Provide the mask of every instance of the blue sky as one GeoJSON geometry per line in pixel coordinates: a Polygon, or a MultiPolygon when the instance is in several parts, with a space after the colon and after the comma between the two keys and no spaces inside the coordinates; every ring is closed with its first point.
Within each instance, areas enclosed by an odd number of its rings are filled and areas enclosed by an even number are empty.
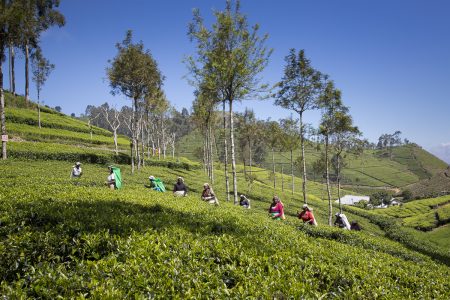
{"type": "MultiPolygon", "coordinates": [[[[304,49],[313,66],[330,76],[342,91],[344,103],[349,106],[355,122],[369,140],[375,142],[381,134],[400,130],[405,137],[440,155],[450,163],[450,45],[450,0],[376,0],[371,1],[351,0],[279,1],[265,0],[243,0],[241,5],[251,24],[261,24],[261,33],[269,33],[268,46],[274,49],[269,65],[262,75],[264,81],[273,84],[281,78],[285,59],[290,48],[304,49]]],[[[60,10],[66,17],[67,25],[62,28],[53,28],[42,35],[44,53],[56,66],[41,94],[45,103],[51,106],[60,105],[65,113],[83,113],[88,104],[98,105],[106,101],[119,107],[131,103],[123,97],[111,95],[105,72],[109,60],[116,55],[115,43],[123,40],[126,29],[133,29],[135,41],[142,40],[158,62],[162,72],[166,77],[164,88],[169,100],[177,108],[190,108],[193,98],[193,89],[183,77],[188,72],[182,61],[184,56],[193,53],[194,49],[187,36],[187,26],[192,17],[192,8],[199,8],[207,23],[212,24],[212,9],[223,9],[225,1],[187,0],[144,1],[94,0],[62,0],[60,10]]],[[[253,108],[258,118],[279,119],[290,115],[290,111],[273,106],[273,100],[261,101],[244,101],[236,109],[253,108]]],[[[17,91],[23,94],[23,57],[17,61],[17,91]]],[[[307,122],[317,125],[320,112],[309,112],[305,115],[307,122]]],[[[5,87],[9,88],[7,65],[5,63],[5,87]]],[[[36,98],[35,86],[31,85],[31,97],[36,98]]]]}

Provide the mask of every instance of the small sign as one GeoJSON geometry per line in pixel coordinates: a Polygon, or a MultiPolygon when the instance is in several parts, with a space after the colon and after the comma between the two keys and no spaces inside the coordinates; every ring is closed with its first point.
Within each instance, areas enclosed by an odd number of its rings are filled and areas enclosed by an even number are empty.
{"type": "Polygon", "coordinates": [[[8,135],[2,135],[1,138],[2,142],[8,142],[8,135]]]}

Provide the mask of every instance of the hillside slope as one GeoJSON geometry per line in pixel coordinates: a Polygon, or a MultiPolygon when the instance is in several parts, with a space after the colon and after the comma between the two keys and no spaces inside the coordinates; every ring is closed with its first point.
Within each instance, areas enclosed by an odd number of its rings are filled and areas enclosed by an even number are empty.
{"type": "MultiPolygon", "coordinates": [[[[450,191],[450,177],[443,178],[444,172],[449,165],[415,144],[409,144],[393,148],[392,156],[389,156],[385,150],[365,150],[362,155],[345,154],[344,162],[345,166],[342,172],[342,183],[352,190],[366,190],[369,194],[380,188],[390,188],[396,190],[410,189],[416,197],[430,195],[434,192],[438,193],[445,190],[450,191]]],[[[193,131],[178,142],[178,147],[180,155],[188,157],[193,160],[198,160],[201,147],[201,136],[197,131],[193,131]]],[[[312,165],[316,160],[321,159],[321,150],[309,143],[305,149],[308,177],[312,180],[322,182],[322,174],[314,174],[312,165]]],[[[281,167],[283,164],[285,174],[290,174],[290,153],[277,151],[274,157],[277,172],[281,172],[281,167]]],[[[272,169],[272,152],[267,149],[265,160],[261,167],[272,169]]],[[[294,160],[298,161],[300,153],[298,149],[294,154],[294,160]]],[[[300,171],[296,164],[294,174],[300,177],[300,171]]],[[[216,148],[221,149],[222,145],[220,140],[216,140],[216,148]]]]}
{"type": "MultiPolygon", "coordinates": [[[[121,166],[124,182],[123,190],[111,191],[101,185],[107,174],[104,166],[84,164],[84,177],[75,185],[68,179],[70,163],[50,161],[34,162],[8,161],[1,162],[0,197],[1,224],[0,229],[0,265],[2,277],[0,293],[8,297],[95,297],[122,298],[126,297],[239,298],[303,298],[337,297],[342,298],[402,298],[406,297],[446,299],[450,296],[450,268],[384,237],[381,231],[359,218],[365,229],[361,232],[347,232],[322,225],[318,228],[302,227],[292,214],[301,206],[297,199],[286,198],[285,204],[288,215],[285,223],[267,219],[266,210],[270,200],[253,200],[251,209],[246,211],[222,200],[219,207],[211,206],[198,200],[199,182],[205,181],[200,171],[174,170],[157,167],[147,167],[132,177],[129,167],[121,166]],[[160,176],[167,184],[182,174],[191,188],[190,197],[180,198],[148,190],[144,185],[149,174],[160,176]],[[430,272],[441,275],[431,281],[425,280],[430,272]],[[380,235],[367,235],[371,231],[380,235]],[[41,172],[52,168],[50,173],[41,172]]],[[[317,200],[313,201],[321,225],[326,220],[317,200]]],[[[267,194],[268,189],[261,186],[250,199],[267,194]]],[[[218,185],[217,193],[223,193],[218,185]]]]}
{"type": "MultiPolygon", "coordinates": [[[[252,209],[246,210],[225,201],[223,168],[216,169],[214,188],[221,206],[211,206],[199,200],[202,185],[207,179],[198,164],[182,158],[175,160],[149,160],[147,166],[132,174],[128,165],[129,157],[125,152],[116,157],[109,147],[98,142],[109,133],[95,135],[82,146],[69,138],[83,131],[59,128],[54,132],[42,131],[41,141],[25,141],[20,138],[8,143],[12,159],[0,163],[0,293],[8,298],[184,298],[423,298],[446,299],[450,298],[450,253],[446,247],[425,243],[400,225],[394,217],[382,216],[355,208],[345,210],[349,219],[358,221],[364,229],[360,232],[350,232],[327,226],[327,203],[323,184],[311,182],[308,186],[308,201],[319,223],[319,227],[303,226],[296,217],[303,203],[300,191],[301,180],[295,177],[293,193],[287,176],[277,173],[277,189],[273,188],[268,170],[253,168],[253,181],[245,180],[242,166],[238,166],[239,193],[244,193],[251,199],[252,209]],[[170,192],[163,194],[148,190],[148,175],[160,177],[169,189],[178,176],[183,176],[190,189],[188,198],[174,198],[170,192]],[[106,188],[107,164],[118,162],[122,172],[124,187],[114,192],[106,188]],[[279,195],[284,203],[287,219],[283,221],[272,221],[266,214],[273,194],[279,195]],[[68,176],[75,160],[81,160],[84,173],[82,179],[72,181],[68,176]],[[61,129],[67,138],[51,139],[61,129]],[[430,280],[429,273],[439,275],[430,280]],[[284,188],[279,182],[286,179],[284,188]]],[[[54,124],[64,124],[66,117],[51,112],[54,124]]],[[[21,128],[24,124],[10,120],[11,127],[21,128]]],[[[82,123],[72,128],[83,128],[82,123]]]]}

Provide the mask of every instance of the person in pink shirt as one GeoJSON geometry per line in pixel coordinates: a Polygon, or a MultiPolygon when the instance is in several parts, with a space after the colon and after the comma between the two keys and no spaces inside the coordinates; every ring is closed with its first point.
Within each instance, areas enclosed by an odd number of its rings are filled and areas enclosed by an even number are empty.
{"type": "Polygon", "coordinates": [[[279,220],[285,219],[284,212],[284,206],[278,196],[274,196],[272,200],[271,206],[269,208],[269,215],[272,219],[279,220]]]}
{"type": "Polygon", "coordinates": [[[309,208],[307,204],[304,204],[302,208],[304,209],[299,213],[298,214],[298,218],[304,221],[302,222],[305,223],[312,225],[317,226],[317,223],[312,212],[312,208],[309,208]]]}

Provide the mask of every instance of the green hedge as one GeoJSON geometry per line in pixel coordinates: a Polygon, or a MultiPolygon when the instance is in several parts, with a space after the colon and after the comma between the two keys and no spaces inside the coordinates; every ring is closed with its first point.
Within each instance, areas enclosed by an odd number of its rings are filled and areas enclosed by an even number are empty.
{"type": "Polygon", "coordinates": [[[375,214],[365,210],[356,208],[355,207],[345,206],[345,210],[357,215],[359,215],[368,219],[382,228],[386,232],[386,236],[393,240],[397,241],[414,250],[429,256],[450,266],[450,251],[435,246],[414,236],[414,229],[405,227],[399,224],[394,218],[375,214]]]}
{"type": "MultiPolygon", "coordinates": [[[[130,164],[131,160],[130,155],[120,152],[117,157],[113,151],[108,151],[77,147],[69,145],[37,142],[8,142],[8,156],[12,158],[46,160],[79,161],[101,164],[115,163],[124,164],[130,164]]],[[[165,167],[173,169],[180,169],[191,170],[200,169],[200,164],[182,158],[177,161],[173,159],[160,160],[152,159],[145,161],[146,165],[151,166],[156,166],[165,167]]]]}
{"type": "MultiPolygon", "coordinates": [[[[114,147],[114,142],[113,137],[109,137],[102,135],[93,135],[92,140],[89,133],[84,132],[80,132],[62,129],[46,128],[39,128],[34,125],[19,124],[15,123],[11,123],[7,125],[8,133],[13,136],[19,136],[28,141],[57,141],[63,143],[68,143],[81,142],[85,144],[105,144],[114,147]]],[[[118,146],[129,150],[130,141],[124,137],[120,136],[118,139],[118,146]]]]}
{"type": "MultiPolygon", "coordinates": [[[[100,128],[93,126],[89,128],[88,124],[76,119],[51,113],[41,112],[41,126],[47,128],[64,129],[73,131],[90,133],[91,131],[95,134],[111,137],[113,135],[110,131],[100,128]]],[[[5,114],[7,122],[18,123],[36,126],[38,126],[38,115],[37,111],[27,109],[13,108],[6,108],[6,114],[5,114]]]]}

